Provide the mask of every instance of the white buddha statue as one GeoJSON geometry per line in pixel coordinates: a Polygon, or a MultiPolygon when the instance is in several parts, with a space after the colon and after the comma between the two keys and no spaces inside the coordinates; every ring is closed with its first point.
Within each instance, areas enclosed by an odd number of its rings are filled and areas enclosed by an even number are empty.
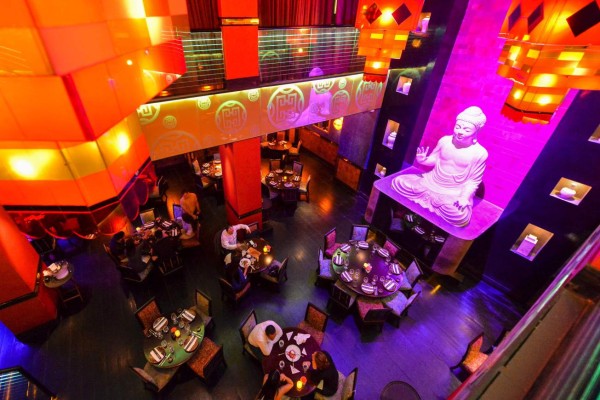
{"type": "Polygon", "coordinates": [[[438,142],[431,154],[427,155],[429,148],[418,147],[415,159],[419,164],[433,168],[429,171],[422,174],[410,174],[400,175],[393,180],[392,187],[399,193],[438,215],[448,222],[459,227],[467,225],[471,218],[474,195],[482,179],[488,154],[485,148],[477,142],[477,134],[486,121],[486,117],[480,108],[473,106],[463,111],[457,116],[453,135],[444,136],[438,142]]]}

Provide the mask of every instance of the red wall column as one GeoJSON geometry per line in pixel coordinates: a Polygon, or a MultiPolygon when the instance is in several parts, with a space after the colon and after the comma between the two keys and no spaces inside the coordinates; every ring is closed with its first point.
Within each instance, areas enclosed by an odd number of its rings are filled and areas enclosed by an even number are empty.
{"type": "Polygon", "coordinates": [[[258,47],[258,7],[257,0],[248,0],[244,1],[234,0],[219,0],[218,4],[218,8],[222,34],[225,66],[225,77],[227,81],[251,78],[257,78],[259,74],[258,47]]]}
{"type": "Polygon", "coordinates": [[[260,153],[260,138],[254,138],[221,146],[219,147],[223,171],[223,187],[225,200],[227,220],[230,224],[258,222],[262,230],[262,204],[260,168],[261,164],[260,153]]]}
{"type": "Polygon", "coordinates": [[[19,334],[41,325],[56,318],[57,313],[56,306],[56,296],[55,292],[45,287],[42,280],[40,257],[1,206],[0,208],[0,277],[0,321],[15,334],[19,334]]]}

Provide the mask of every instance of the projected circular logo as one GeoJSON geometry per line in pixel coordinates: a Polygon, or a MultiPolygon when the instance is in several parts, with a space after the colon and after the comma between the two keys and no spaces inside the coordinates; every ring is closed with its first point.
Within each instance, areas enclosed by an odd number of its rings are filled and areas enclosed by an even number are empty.
{"type": "Polygon", "coordinates": [[[195,136],[187,132],[181,131],[170,131],[159,136],[153,143],[149,143],[150,147],[150,155],[152,160],[156,160],[164,158],[197,150],[201,148],[199,141],[195,136]]]}
{"type": "Polygon", "coordinates": [[[338,85],[339,89],[344,89],[346,87],[347,83],[347,82],[346,78],[340,78],[338,82],[338,85]]]}
{"type": "Polygon", "coordinates": [[[312,81],[312,85],[315,92],[315,93],[320,94],[328,92],[334,85],[335,82],[334,79],[327,79],[325,80],[312,81]]]}
{"type": "Polygon", "coordinates": [[[350,95],[347,91],[343,90],[338,90],[331,99],[331,111],[332,115],[345,115],[350,105],[351,101],[350,95]]]}
{"type": "Polygon", "coordinates": [[[205,110],[209,109],[211,105],[211,101],[209,96],[203,96],[198,98],[197,103],[198,108],[202,109],[200,110],[205,110]]]}
{"type": "Polygon", "coordinates": [[[137,108],[137,113],[139,121],[141,125],[147,125],[155,121],[158,116],[160,112],[160,104],[145,104],[137,108]]]}
{"type": "Polygon", "coordinates": [[[247,92],[247,96],[249,101],[254,102],[258,100],[259,98],[259,90],[257,89],[252,89],[247,92]]]}
{"type": "Polygon", "coordinates": [[[288,127],[299,119],[304,109],[304,96],[301,90],[296,85],[287,85],[278,88],[270,97],[267,107],[268,118],[272,125],[278,128],[286,128],[288,127]]]}
{"type": "Polygon", "coordinates": [[[382,87],[382,82],[373,82],[361,81],[357,89],[355,101],[357,106],[360,110],[366,110],[369,106],[374,106],[377,98],[381,91],[382,87]]]}
{"type": "Polygon", "coordinates": [[[170,115],[164,118],[162,122],[165,129],[174,129],[177,125],[177,120],[174,116],[170,115]]]}
{"type": "Polygon", "coordinates": [[[243,104],[234,100],[228,100],[219,106],[215,115],[215,122],[217,127],[222,133],[229,134],[235,134],[243,128],[247,120],[247,112],[243,104]]]}

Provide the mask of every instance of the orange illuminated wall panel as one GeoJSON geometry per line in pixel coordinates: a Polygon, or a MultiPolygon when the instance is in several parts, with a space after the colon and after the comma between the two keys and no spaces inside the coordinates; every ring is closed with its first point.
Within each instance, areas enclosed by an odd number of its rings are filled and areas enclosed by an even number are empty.
{"type": "Polygon", "coordinates": [[[259,72],[258,53],[258,26],[232,26],[230,27],[221,27],[222,33],[225,64],[225,74],[227,80],[249,77],[258,76],[259,72]]]}

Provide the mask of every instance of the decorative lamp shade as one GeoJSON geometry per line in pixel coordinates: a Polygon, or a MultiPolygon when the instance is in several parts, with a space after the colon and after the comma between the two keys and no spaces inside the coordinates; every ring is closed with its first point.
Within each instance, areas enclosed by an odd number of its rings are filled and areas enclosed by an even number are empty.
{"type": "Polygon", "coordinates": [[[384,0],[375,2],[371,0],[359,0],[355,27],[360,30],[358,55],[366,56],[365,69],[365,80],[384,80],[392,58],[400,58],[408,39],[409,31],[416,29],[423,5],[423,0],[384,0]]]}
{"type": "Polygon", "coordinates": [[[499,61],[498,74],[512,80],[514,84],[502,110],[502,114],[515,121],[548,123],[570,89],[596,90],[600,89],[600,8],[598,0],[553,0],[541,2],[537,0],[513,0],[503,24],[500,36],[506,39],[499,61]]]}

